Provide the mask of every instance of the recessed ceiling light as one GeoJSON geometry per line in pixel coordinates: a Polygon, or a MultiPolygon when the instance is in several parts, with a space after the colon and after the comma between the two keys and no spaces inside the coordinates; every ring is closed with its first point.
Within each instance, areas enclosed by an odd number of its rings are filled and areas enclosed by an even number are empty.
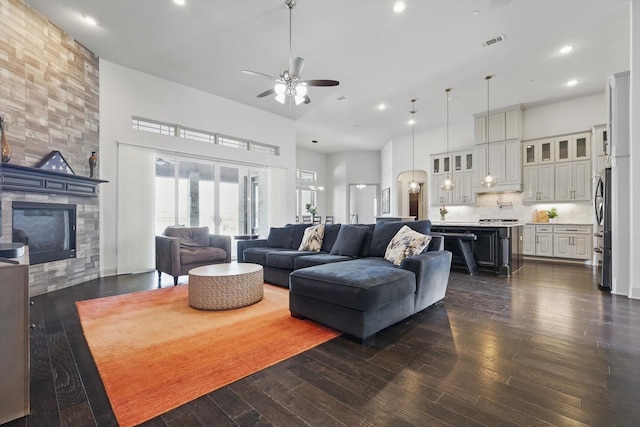
{"type": "Polygon", "coordinates": [[[570,79],[572,80],[567,81],[566,85],[570,87],[573,86],[577,85],[578,84],[578,80],[574,79],[570,79]]]}
{"type": "Polygon", "coordinates": [[[186,1],[184,0],[173,0],[174,3],[181,6],[185,5],[186,1]]]}
{"type": "Polygon", "coordinates": [[[409,121],[408,119],[408,123],[409,125],[413,125],[415,124],[415,120],[414,119],[410,119],[409,121]]]}
{"type": "Polygon", "coordinates": [[[405,10],[406,6],[406,4],[402,1],[398,1],[394,4],[393,8],[394,12],[399,13],[403,12],[405,10]]]}
{"type": "Polygon", "coordinates": [[[478,11],[477,9],[473,11],[472,14],[474,16],[476,16],[480,14],[481,13],[479,9],[478,11]]]}
{"type": "Polygon", "coordinates": [[[574,48],[573,46],[568,45],[566,46],[565,46],[560,49],[560,53],[563,54],[567,54],[571,52],[574,48]]]}
{"type": "Polygon", "coordinates": [[[95,18],[92,17],[87,15],[83,15],[83,19],[86,24],[92,26],[97,26],[97,22],[95,18]]]}
{"type": "Polygon", "coordinates": [[[380,103],[377,108],[380,110],[385,110],[387,108],[386,104],[382,103],[380,103]]]}

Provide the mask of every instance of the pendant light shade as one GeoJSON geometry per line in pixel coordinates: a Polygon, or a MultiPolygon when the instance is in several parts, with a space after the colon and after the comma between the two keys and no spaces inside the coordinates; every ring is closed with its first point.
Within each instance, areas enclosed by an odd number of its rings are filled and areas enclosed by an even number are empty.
{"type": "MultiPolygon", "coordinates": [[[[449,93],[451,90],[451,88],[447,88],[445,91],[446,97],[446,154],[449,158],[449,93]]],[[[455,185],[450,176],[448,171],[447,176],[442,182],[440,186],[442,190],[448,191],[452,191],[455,187],[455,185]]]]}
{"type": "Polygon", "coordinates": [[[412,107],[410,112],[411,116],[412,134],[412,179],[408,186],[408,192],[411,194],[419,193],[421,189],[420,184],[415,181],[415,112],[416,114],[415,107],[415,103],[416,99],[411,99],[412,107]]]}
{"type": "Polygon", "coordinates": [[[493,76],[490,75],[485,77],[487,84],[487,112],[485,125],[487,149],[486,158],[487,173],[480,184],[485,188],[493,188],[496,184],[496,179],[491,174],[489,170],[489,157],[490,153],[489,130],[489,110],[490,112],[489,103],[489,93],[490,95],[489,86],[489,82],[493,76]]]}

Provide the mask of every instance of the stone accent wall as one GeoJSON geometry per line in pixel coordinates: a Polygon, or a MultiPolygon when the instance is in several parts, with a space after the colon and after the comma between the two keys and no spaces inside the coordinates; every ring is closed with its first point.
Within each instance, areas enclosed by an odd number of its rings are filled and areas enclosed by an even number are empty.
{"type": "MultiPolygon", "coordinates": [[[[53,150],[59,150],[77,175],[89,176],[88,158],[93,150],[99,154],[99,62],[96,56],[74,40],[46,18],[19,0],[0,0],[0,115],[4,120],[5,132],[13,151],[10,163],[25,166],[33,166],[53,150]]],[[[11,241],[11,201],[25,201],[70,204],[77,204],[77,258],[30,266],[30,294],[36,295],[63,288],[97,278],[99,274],[99,199],[95,197],[78,197],[3,191],[1,195],[2,211],[2,242],[11,241]]]]}

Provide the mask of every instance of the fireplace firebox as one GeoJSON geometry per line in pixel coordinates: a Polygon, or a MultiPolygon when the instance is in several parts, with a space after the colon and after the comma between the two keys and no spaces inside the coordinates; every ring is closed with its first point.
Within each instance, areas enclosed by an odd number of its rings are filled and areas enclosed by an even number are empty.
{"type": "Polygon", "coordinates": [[[60,204],[25,202],[13,201],[12,206],[12,241],[26,243],[29,248],[30,264],[39,264],[58,260],[62,260],[76,257],[76,205],[70,204],[60,204]]]}

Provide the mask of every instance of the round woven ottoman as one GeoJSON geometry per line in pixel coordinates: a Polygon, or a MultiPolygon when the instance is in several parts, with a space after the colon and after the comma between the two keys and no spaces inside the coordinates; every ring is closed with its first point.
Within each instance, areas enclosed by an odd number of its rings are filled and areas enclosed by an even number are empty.
{"type": "Polygon", "coordinates": [[[263,269],[261,265],[248,263],[233,263],[231,264],[221,264],[198,267],[189,271],[189,278],[188,289],[190,306],[201,310],[228,310],[247,306],[259,302],[263,297],[263,269]]]}

